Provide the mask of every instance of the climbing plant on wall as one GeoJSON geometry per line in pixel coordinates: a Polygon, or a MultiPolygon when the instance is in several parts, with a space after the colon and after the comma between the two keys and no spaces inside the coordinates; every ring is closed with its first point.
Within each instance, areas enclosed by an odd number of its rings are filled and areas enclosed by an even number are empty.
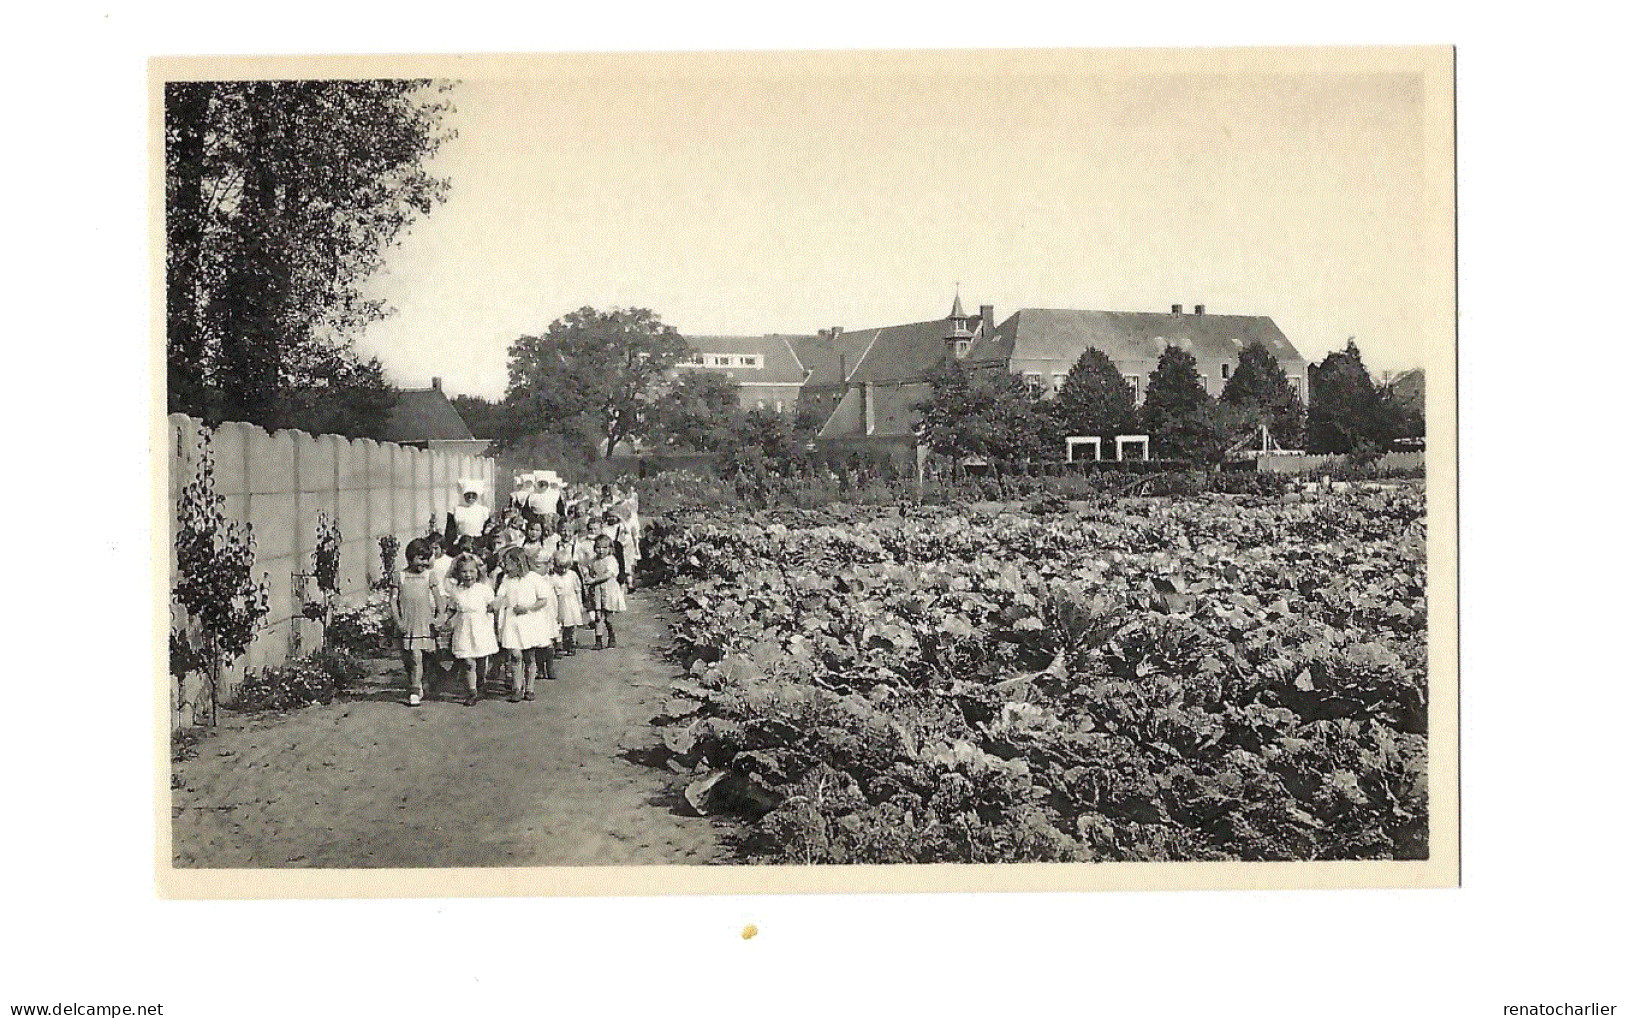
{"type": "Polygon", "coordinates": [[[217,719],[220,679],[225,668],[248,650],[256,629],[269,610],[267,581],[255,576],[255,543],[251,524],[227,519],[222,510],[224,499],[215,489],[214,462],[208,430],[200,436],[195,476],[181,489],[178,511],[179,528],[176,535],[177,570],[173,582],[172,597],[186,613],[186,623],[171,632],[171,670],[179,668],[180,708],[186,705],[184,675],[197,668],[204,672],[210,707],[211,723],[217,719]]]}

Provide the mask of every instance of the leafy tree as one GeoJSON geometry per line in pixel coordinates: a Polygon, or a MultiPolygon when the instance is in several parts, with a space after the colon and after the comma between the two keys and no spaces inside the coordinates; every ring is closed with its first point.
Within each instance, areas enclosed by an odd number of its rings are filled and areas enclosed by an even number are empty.
{"type": "Polygon", "coordinates": [[[686,342],[673,327],[663,324],[654,312],[641,308],[602,310],[584,307],[553,322],[543,336],[522,336],[509,347],[509,381],[506,402],[514,435],[547,433],[585,435],[589,421],[604,438],[606,460],[621,443],[642,436],[648,427],[651,408],[665,382],[666,372],[690,353],[686,342]]]}
{"type": "Polygon", "coordinates": [[[792,416],[765,408],[756,408],[743,413],[735,430],[735,438],[738,444],[760,450],[765,460],[779,464],[798,458],[805,440],[799,443],[792,416]]]}
{"type": "Polygon", "coordinates": [[[214,420],[224,416],[270,427],[327,425],[353,436],[376,430],[394,397],[376,362],[359,359],[348,342],[357,330],[387,313],[387,307],[364,294],[364,285],[400,234],[446,196],[449,183],[428,173],[424,165],[451,133],[442,126],[448,106],[435,100],[433,83],[418,81],[300,81],[174,82],[165,86],[166,212],[166,309],[170,409],[214,420]]]}
{"type": "Polygon", "coordinates": [[[738,383],[726,375],[705,371],[684,371],[655,402],[650,411],[650,431],[669,443],[702,452],[715,452],[730,440],[730,432],[738,425],[741,416],[738,404],[738,383]]]}
{"type": "Polygon", "coordinates": [[[283,382],[277,419],[280,426],[300,429],[316,434],[328,433],[359,437],[375,437],[383,433],[391,409],[397,403],[397,390],[387,379],[378,358],[359,359],[348,345],[330,341],[310,341],[287,352],[280,373],[283,382]]]}
{"type": "Polygon", "coordinates": [[[1084,350],[1067,374],[1050,408],[1061,437],[1069,435],[1102,435],[1104,445],[1110,445],[1116,436],[1135,432],[1137,416],[1133,392],[1111,359],[1099,349],[1091,346],[1084,350]]]}
{"type": "Polygon", "coordinates": [[[1257,428],[1263,417],[1255,408],[1233,406],[1222,401],[1211,401],[1168,419],[1157,438],[1159,452],[1165,457],[1188,460],[1195,464],[1214,467],[1224,460],[1231,445],[1257,428]]]}
{"type": "Polygon", "coordinates": [[[1288,448],[1296,448],[1302,440],[1303,424],[1303,406],[1274,355],[1261,344],[1255,342],[1244,347],[1239,356],[1237,368],[1225,386],[1220,399],[1223,404],[1236,409],[1255,411],[1258,420],[1267,424],[1275,441],[1288,448]]]}
{"type": "Polygon", "coordinates": [[[477,396],[460,395],[451,398],[451,402],[475,438],[497,441],[507,436],[507,421],[506,406],[477,396]]]}
{"type": "Polygon", "coordinates": [[[1330,352],[1317,364],[1309,365],[1310,397],[1306,428],[1306,443],[1310,452],[1339,453],[1373,457],[1387,448],[1392,439],[1405,433],[1408,423],[1405,409],[1390,388],[1374,386],[1354,341],[1350,339],[1344,350],[1330,352]]]}
{"type": "Polygon", "coordinates": [[[1193,437],[1201,434],[1204,422],[1212,423],[1216,418],[1201,415],[1211,407],[1213,401],[1203,388],[1194,356],[1178,346],[1167,346],[1161,355],[1157,366],[1148,379],[1145,399],[1141,409],[1141,418],[1158,456],[1166,458],[1198,458],[1202,447],[1193,437]]]}
{"type": "Polygon", "coordinates": [[[1004,459],[1029,458],[1041,454],[1047,421],[1035,405],[1023,380],[1006,372],[990,372],[972,379],[956,361],[949,361],[935,369],[930,377],[932,393],[917,406],[925,441],[934,452],[952,457],[981,456],[1004,459]]]}
{"type": "Polygon", "coordinates": [[[1425,435],[1425,416],[1423,406],[1407,398],[1392,381],[1377,386],[1378,410],[1385,431],[1391,433],[1391,437],[1421,437],[1425,435]]]}

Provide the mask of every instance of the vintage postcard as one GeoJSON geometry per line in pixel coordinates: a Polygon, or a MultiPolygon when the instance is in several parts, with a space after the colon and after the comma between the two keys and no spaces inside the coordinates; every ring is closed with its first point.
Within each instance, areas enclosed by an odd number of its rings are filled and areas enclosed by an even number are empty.
{"type": "Polygon", "coordinates": [[[177,898],[1447,887],[1459,883],[1458,804],[1454,53],[1448,47],[160,58],[149,65],[155,377],[153,504],[167,589],[154,616],[170,656],[153,664],[159,891],[177,898]]]}

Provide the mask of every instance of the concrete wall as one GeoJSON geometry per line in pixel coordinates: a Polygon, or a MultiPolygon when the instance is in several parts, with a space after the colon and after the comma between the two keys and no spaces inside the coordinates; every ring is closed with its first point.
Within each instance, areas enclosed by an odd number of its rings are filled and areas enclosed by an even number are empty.
{"type": "MultiPolygon", "coordinates": [[[[312,579],[304,591],[296,591],[294,573],[310,573],[319,511],[336,518],[341,534],[339,596],[344,603],[362,600],[382,570],[378,538],[392,533],[403,546],[396,565],[404,565],[404,544],[428,531],[431,516],[441,520],[457,499],[458,478],[478,478],[494,489],[495,462],[489,458],[294,431],[269,432],[252,425],[225,422],[208,438],[215,461],[215,489],[223,498],[226,517],[251,524],[256,545],[256,571],[267,581],[271,608],[250,650],[229,673],[221,699],[227,699],[246,668],[259,668],[286,660],[296,640],[306,652],[320,645],[320,625],[298,617],[303,602],[319,594],[312,579]]],[[[199,421],[182,414],[168,417],[168,481],[170,520],[170,577],[175,575],[174,537],[177,531],[179,492],[195,475],[200,441],[207,432],[199,421]]]]}
{"type": "MultiPolygon", "coordinates": [[[[1300,473],[1312,473],[1333,467],[1346,457],[1335,454],[1321,454],[1294,456],[1268,454],[1258,457],[1258,468],[1259,472],[1300,473]]],[[[1409,469],[1423,467],[1425,459],[1424,452],[1387,452],[1374,463],[1377,469],[1409,469]]]]}

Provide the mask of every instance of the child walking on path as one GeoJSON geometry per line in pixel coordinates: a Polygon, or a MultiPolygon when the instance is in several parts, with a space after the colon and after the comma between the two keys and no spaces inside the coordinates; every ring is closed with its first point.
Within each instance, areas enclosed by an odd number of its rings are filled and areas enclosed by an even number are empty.
{"type": "Polygon", "coordinates": [[[471,706],[477,701],[479,682],[485,678],[488,658],[499,650],[493,618],[496,596],[489,584],[485,582],[483,563],[473,553],[464,553],[458,557],[451,570],[447,584],[447,603],[451,653],[463,678],[466,691],[465,704],[471,706]]]}
{"type": "Polygon", "coordinates": [[[618,580],[619,563],[612,550],[612,542],[608,535],[600,534],[596,539],[593,559],[587,564],[586,577],[590,603],[594,612],[597,649],[603,650],[606,644],[612,648],[616,646],[615,633],[610,614],[626,611],[626,601],[618,580]]]}
{"type": "Polygon", "coordinates": [[[549,579],[555,591],[558,607],[560,639],[558,653],[564,655],[574,655],[574,628],[583,624],[583,606],[581,581],[575,569],[575,565],[564,551],[560,550],[552,561],[553,571],[549,579]]]}
{"type": "Polygon", "coordinates": [[[546,666],[551,666],[551,645],[556,632],[556,604],[551,584],[536,570],[527,553],[522,548],[512,547],[503,552],[500,560],[503,573],[499,595],[502,623],[499,642],[507,654],[511,677],[512,701],[535,699],[534,688],[537,677],[544,674],[544,647],[547,652],[546,666]]]}
{"type": "Polygon", "coordinates": [[[408,705],[417,706],[422,703],[424,691],[424,659],[436,651],[435,621],[441,616],[443,603],[440,587],[431,569],[433,549],[429,541],[419,538],[409,542],[406,549],[407,567],[397,576],[396,595],[391,604],[393,621],[400,635],[400,649],[408,683],[408,705]]]}

